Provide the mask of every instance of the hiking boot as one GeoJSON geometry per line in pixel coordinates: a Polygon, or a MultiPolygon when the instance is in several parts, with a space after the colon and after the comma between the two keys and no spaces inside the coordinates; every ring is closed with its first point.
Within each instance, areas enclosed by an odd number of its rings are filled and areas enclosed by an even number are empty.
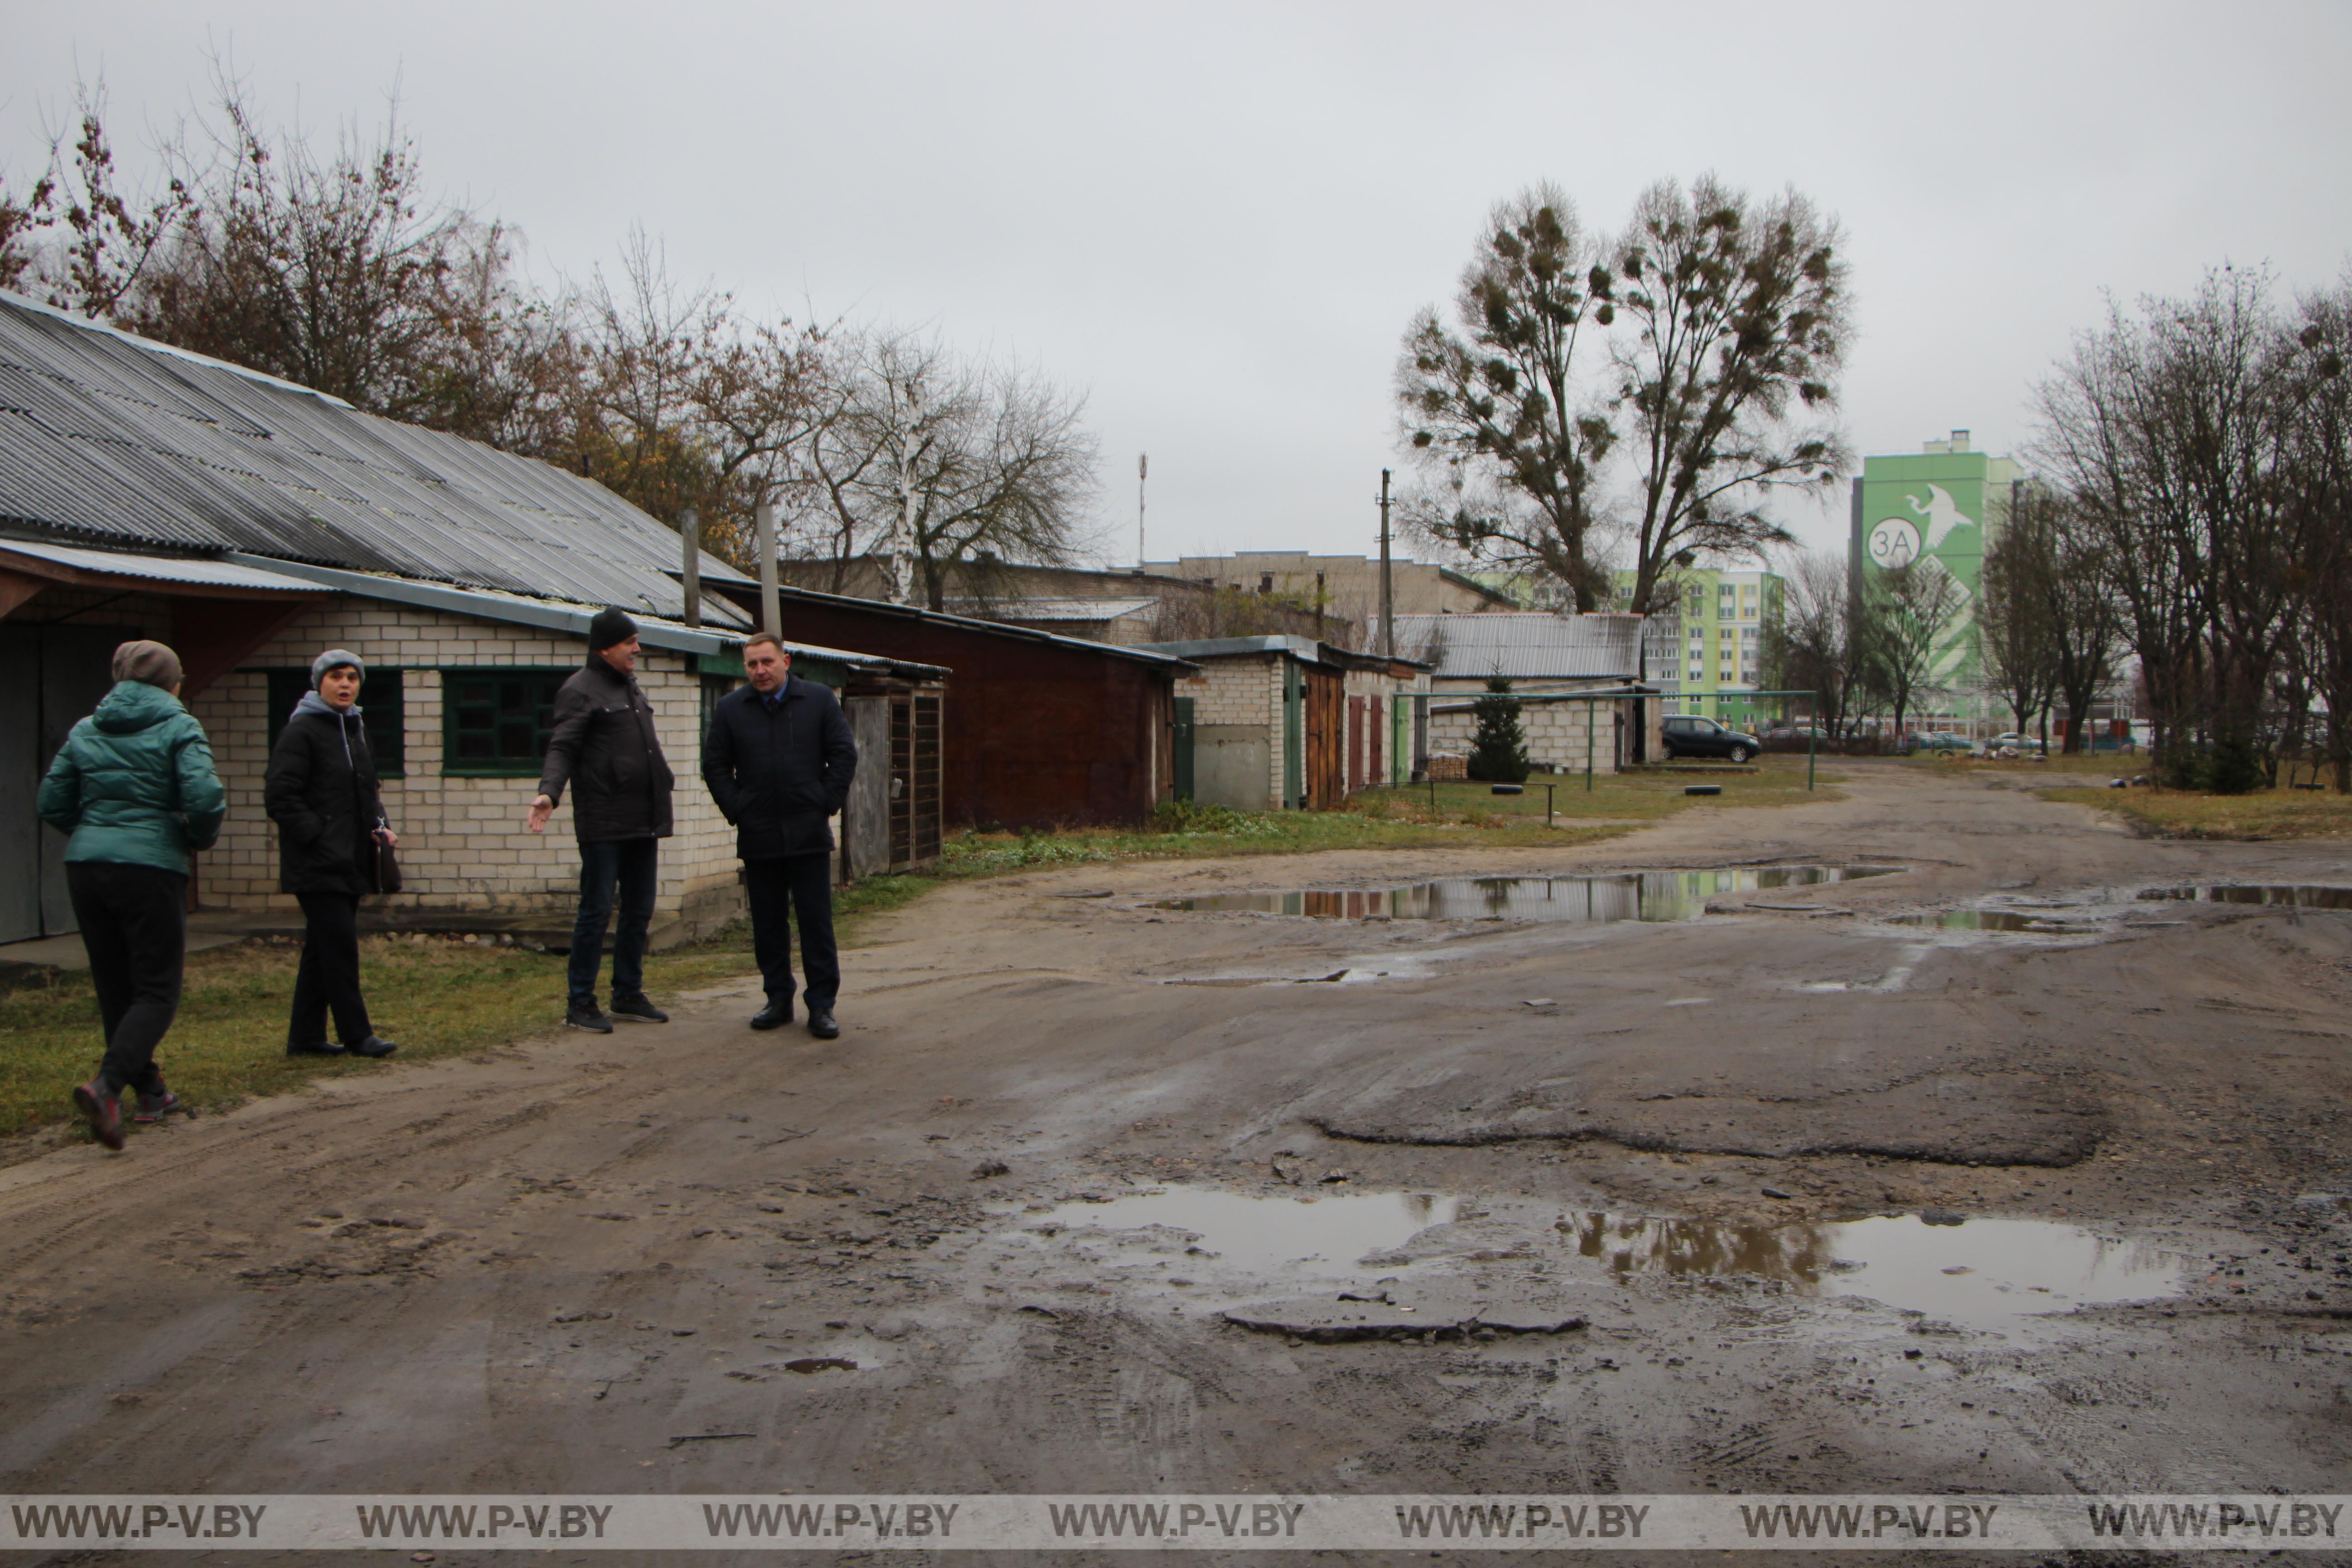
{"type": "Polygon", "coordinates": [[[119,1152],[124,1147],[124,1131],[118,1095],[106,1085],[102,1074],[74,1089],[72,1098],[77,1109],[89,1119],[97,1139],[110,1150],[119,1152]]]}
{"type": "Polygon", "coordinates": [[[654,1023],[668,1023],[669,1017],[667,1014],[656,1007],[646,996],[641,994],[633,996],[614,998],[609,1011],[612,1020],[654,1023]]]}
{"type": "Polygon", "coordinates": [[[158,1122],[172,1112],[186,1112],[186,1108],[177,1096],[166,1088],[159,1086],[153,1092],[142,1090],[138,1095],[136,1108],[131,1118],[134,1122],[144,1124],[158,1122]]]}
{"type": "Polygon", "coordinates": [[[610,1019],[592,1003],[583,1005],[574,1003],[568,1007],[565,1022],[568,1026],[590,1032],[610,1034],[614,1032],[614,1026],[610,1019]]]}

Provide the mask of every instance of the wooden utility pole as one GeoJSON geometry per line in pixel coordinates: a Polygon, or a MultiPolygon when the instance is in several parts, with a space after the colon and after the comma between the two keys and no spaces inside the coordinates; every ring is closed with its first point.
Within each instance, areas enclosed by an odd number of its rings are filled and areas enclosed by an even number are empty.
{"type": "Polygon", "coordinates": [[[681,517],[683,615],[684,624],[691,628],[700,626],[699,538],[698,514],[695,508],[688,507],[681,517]]]}
{"type": "Polygon", "coordinates": [[[763,499],[755,506],[755,548],[757,552],[761,610],[761,630],[781,637],[780,595],[774,521],[772,503],[763,499]]]}
{"type": "Polygon", "coordinates": [[[1391,659],[1395,658],[1393,590],[1391,549],[1391,470],[1383,468],[1379,502],[1381,516],[1380,548],[1380,593],[1382,655],[1391,659]]]}

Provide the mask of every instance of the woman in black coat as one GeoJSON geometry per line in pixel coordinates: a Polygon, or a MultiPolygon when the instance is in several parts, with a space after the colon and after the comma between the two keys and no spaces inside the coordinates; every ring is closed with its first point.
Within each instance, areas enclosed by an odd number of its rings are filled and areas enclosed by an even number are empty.
{"type": "Polygon", "coordinates": [[[364,670],[357,656],[340,648],[321,653],[311,667],[313,689],[304,694],[273,747],[266,776],[265,801],[268,815],[278,826],[282,889],[296,895],[306,917],[305,943],[294,994],[287,1055],[387,1057],[397,1047],[373,1034],[361,991],[356,913],[360,898],[374,890],[375,845],[398,842],[381,809],[379,784],[356,699],[364,670]],[[341,1044],[330,1044],[326,1026],[331,1011],[341,1044]]]}

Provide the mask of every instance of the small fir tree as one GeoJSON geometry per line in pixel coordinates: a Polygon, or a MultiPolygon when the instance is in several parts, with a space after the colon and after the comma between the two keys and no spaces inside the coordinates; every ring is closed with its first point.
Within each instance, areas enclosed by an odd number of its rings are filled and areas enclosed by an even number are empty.
{"type": "Polygon", "coordinates": [[[1486,681],[1487,694],[1477,699],[1472,707],[1477,726],[1472,752],[1466,763],[1468,777],[1477,782],[1522,783],[1531,771],[1520,722],[1521,702],[1511,694],[1511,680],[1496,675],[1486,681]]]}

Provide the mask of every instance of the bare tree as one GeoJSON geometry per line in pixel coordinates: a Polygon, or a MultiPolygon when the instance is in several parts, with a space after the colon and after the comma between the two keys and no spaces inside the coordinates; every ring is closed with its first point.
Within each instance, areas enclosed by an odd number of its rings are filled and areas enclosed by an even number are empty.
{"type": "Polygon", "coordinates": [[[1407,331],[1395,378],[1399,417],[1426,487],[1410,515],[1424,536],[1470,555],[1516,568],[1538,568],[1570,587],[1580,610],[1598,609],[1608,596],[1605,574],[1589,557],[1586,536],[1594,521],[1601,466],[1615,441],[1614,426],[1587,388],[1579,356],[1588,325],[1605,329],[1614,317],[1601,243],[1582,229],[1571,201],[1554,185],[1539,184],[1495,207],[1456,296],[1456,327],[1448,327],[1433,309],[1418,313],[1407,331]]]}
{"type": "Polygon", "coordinates": [[[2268,776],[2264,717],[2273,668],[2291,630],[2303,545],[2284,476],[2294,422],[2293,340],[2282,334],[2267,276],[2221,268],[2185,300],[2143,300],[2137,319],[2111,304],[2106,326],[2078,340],[2074,354],[2042,389],[2039,455],[2092,528],[2119,600],[2157,727],[2160,767],[2169,778],[2229,792],[2259,786],[2268,776]]]}
{"type": "Polygon", "coordinates": [[[1763,650],[1767,684],[1786,690],[1811,690],[1816,694],[1813,721],[1831,739],[1843,739],[1849,732],[1867,679],[1873,653],[1866,626],[1855,616],[1846,561],[1839,552],[1812,552],[1798,558],[1784,581],[1780,617],[1764,627],[1763,650]]]}
{"type": "Polygon", "coordinates": [[[1908,713],[1928,690],[1965,604],[1965,592],[1936,558],[1930,557],[1875,574],[1864,586],[1858,607],[1867,625],[1865,642],[1869,651],[1868,679],[1892,709],[1893,732],[1899,742],[1908,713]]]}
{"type": "Polygon", "coordinates": [[[2013,508],[2008,523],[1984,554],[1977,602],[1976,630],[1985,679],[2012,710],[2019,731],[2031,731],[2037,716],[2045,716],[2059,685],[2059,630],[2052,583],[2057,573],[2056,542],[2045,512],[2013,508]]]}
{"type": "Polygon", "coordinates": [[[199,209],[184,149],[173,143],[158,149],[165,167],[151,187],[136,195],[128,194],[104,121],[107,94],[102,78],[91,82],[77,81],[72,127],[50,131],[48,165],[21,203],[0,195],[0,287],[29,287],[52,306],[103,321],[112,319],[126,298],[141,286],[181,225],[199,209]]]}
{"type": "Polygon", "coordinates": [[[919,590],[931,609],[943,608],[951,567],[989,555],[1028,564],[1066,564],[1090,543],[1087,523],[1095,491],[1096,442],[1082,424],[1084,400],[1030,370],[960,358],[937,339],[877,328],[841,338],[827,361],[831,388],[812,422],[809,465],[821,503],[829,510],[837,562],[869,550],[886,557],[896,599],[906,600],[919,590]]]}
{"type": "Polygon", "coordinates": [[[1646,614],[1677,552],[1693,550],[1751,557],[1790,538],[1764,510],[1773,490],[1792,488],[1827,493],[1852,461],[1833,421],[1837,376],[1852,330],[1839,226],[1793,190],[1760,203],[1709,175],[1686,191],[1671,180],[1645,190],[1614,253],[1615,302],[1627,328],[1612,344],[1619,386],[1612,402],[1625,424],[1623,446],[1633,469],[1632,610],[1646,614]]]}
{"type": "Polygon", "coordinates": [[[2352,378],[2345,370],[2352,356],[2352,268],[2332,289],[2304,300],[2294,335],[2293,376],[2296,406],[2288,503],[2297,514],[2303,550],[2303,605],[2295,653],[2306,683],[2325,702],[2326,749],[2338,794],[2352,793],[2352,378]]]}

